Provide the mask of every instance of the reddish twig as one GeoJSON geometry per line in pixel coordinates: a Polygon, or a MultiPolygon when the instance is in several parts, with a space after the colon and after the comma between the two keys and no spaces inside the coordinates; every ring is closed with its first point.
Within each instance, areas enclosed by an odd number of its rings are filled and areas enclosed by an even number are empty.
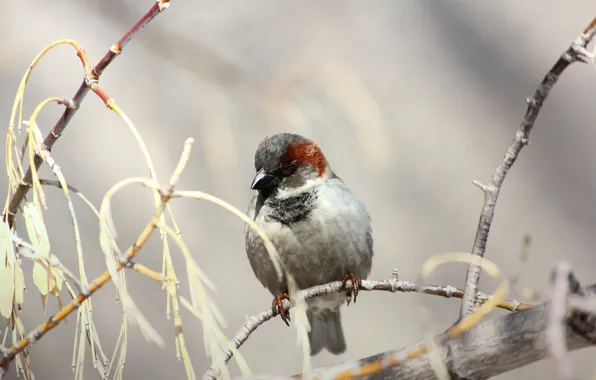
{"type": "MultiPolygon", "coordinates": [[[[85,69],[85,77],[71,101],[67,106],[60,118],[50,132],[45,138],[43,142],[43,148],[50,152],[53,146],[60,136],[74,115],[78,110],[82,102],[90,89],[96,93],[107,105],[109,98],[99,87],[98,84],[99,77],[111,63],[122,51],[128,42],[146,25],[161,12],[168,8],[169,4],[169,0],[158,0],[142,18],[114,45],[110,49],[96,65],[93,69],[90,69],[85,53],[82,49],[77,51],[77,55],[81,60],[85,69]]],[[[12,227],[14,224],[14,219],[19,206],[27,194],[31,184],[32,178],[32,164],[38,170],[44,160],[41,156],[36,154],[33,161],[27,171],[10,201],[8,208],[2,218],[12,227]]]]}

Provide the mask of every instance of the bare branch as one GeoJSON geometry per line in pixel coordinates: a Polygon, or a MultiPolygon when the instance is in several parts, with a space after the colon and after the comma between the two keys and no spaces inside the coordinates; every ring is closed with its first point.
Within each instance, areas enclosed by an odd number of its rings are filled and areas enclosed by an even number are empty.
{"type": "MultiPolygon", "coordinates": [[[[523,147],[529,144],[529,135],[534,125],[540,111],[549,93],[560,76],[569,65],[577,61],[586,62],[586,48],[596,33],[596,18],[594,18],[588,27],[575,40],[554,65],[545,76],[532,97],[527,99],[528,107],[525,115],[516,133],[515,137],[504,158],[497,168],[490,182],[486,186],[477,181],[473,181],[484,193],[484,201],[472,250],[473,255],[484,257],[487,241],[493,218],[496,204],[500,190],[507,174],[516,160],[523,147]]],[[[473,312],[475,296],[478,289],[478,283],[480,275],[480,267],[470,264],[468,268],[465,287],[465,292],[460,312],[460,319],[473,312]]]]}
{"type": "MultiPolygon", "coordinates": [[[[62,189],[62,185],[58,180],[40,179],[40,184],[44,185],[51,186],[61,189],[62,189]]],[[[77,194],[81,192],[78,190],[74,187],[70,185],[67,185],[68,189],[73,192],[77,194]]]]}
{"type": "MultiPolygon", "coordinates": [[[[96,65],[93,69],[89,70],[86,56],[82,48],[77,50],[77,54],[85,67],[85,77],[75,95],[67,101],[62,102],[66,107],[62,115],[48,135],[44,138],[43,145],[49,152],[74,115],[78,110],[82,102],[90,89],[95,90],[105,103],[107,101],[101,92],[96,91],[99,78],[103,72],[114,59],[120,54],[127,43],[133,38],[135,34],[161,12],[168,8],[169,0],[158,0],[142,18],[114,45],[110,49],[96,65]]],[[[43,162],[43,158],[40,155],[36,154],[34,159],[14,194],[3,217],[9,224],[9,226],[13,226],[17,210],[29,190],[32,179],[33,170],[38,170],[43,162]]]]}
{"type": "MultiPolygon", "coordinates": [[[[362,280],[360,290],[365,291],[413,292],[445,297],[446,298],[463,298],[463,291],[457,288],[446,285],[433,285],[427,284],[419,285],[413,282],[399,280],[395,275],[389,280],[362,280]]],[[[259,313],[247,318],[245,324],[236,334],[232,340],[236,348],[239,348],[249,337],[254,331],[264,323],[277,315],[272,308],[267,308],[259,313]]],[[[300,291],[299,296],[306,300],[332,293],[344,291],[342,287],[342,280],[317,286],[300,291]]],[[[518,311],[530,309],[533,305],[520,303],[514,300],[506,300],[498,305],[498,307],[512,311],[518,311]]],[[[204,380],[214,380],[218,378],[219,372],[217,368],[211,367],[203,377],[204,380]]],[[[484,303],[491,299],[490,295],[479,292],[477,299],[479,303],[484,303]]],[[[233,355],[232,351],[228,349],[224,352],[226,364],[231,359],[233,355]]],[[[284,299],[284,309],[289,310],[293,305],[284,299]]],[[[346,286],[349,290],[352,286],[351,282],[347,282],[346,286]]]]}
{"type": "MultiPolygon", "coordinates": [[[[549,323],[550,303],[546,302],[530,309],[513,313],[494,319],[485,319],[466,333],[452,338],[444,338],[445,332],[434,339],[446,342],[435,349],[446,364],[453,379],[486,379],[519,368],[548,357],[549,353],[546,343],[546,336],[549,323]]],[[[365,358],[341,363],[336,365],[313,370],[313,375],[320,379],[347,379],[344,375],[349,372],[357,376],[361,368],[377,366],[384,369],[375,373],[374,379],[390,379],[394,380],[435,378],[427,355],[408,360],[407,354],[424,346],[424,341],[415,346],[395,351],[389,351],[365,358]],[[396,357],[404,359],[390,367],[382,367],[382,363],[389,361],[396,357]]],[[[587,318],[581,311],[573,311],[567,317],[566,339],[568,350],[573,351],[596,344],[596,318],[587,318]]],[[[289,379],[290,376],[264,376],[251,376],[251,380],[289,379]]],[[[585,298],[596,297],[596,283],[585,289],[585,298]]]]}
{"type": "MultiPolygon", "coordinates": [[[[39,255],[35,251],[33,246],[25,241],[21,239],[14,235],[14,240],[16,243],[17,253],[20,258],[26,258],[34,261],[38,260],[51,267],[59,268],[64,274],[67,278],[71,280],[76,287],[79,292],[82,292],[82,287],[80,281],[76,277],[65,265],[61,263],[57,256],[52,256],[48,257],[39,255]]],[[[64,277],[59,280],[66,280],[64,277]]]]}
{"type": "MultiPolygon", "coordinates": [[[[0,362],[0,377],[7,369],[13,358],[29,346],[43,337],[44,335],[55,327],[90,297],[111,279],[110,271],[106,270],[102,275],[90,282],[89,286],[85,286],[82,292],[72,301],[60,309],[56,314],[52,316],[45,322],[29,333],[12,347],[8,349],[7,353],[0,362]]],[[[161,215],[165,207],[166,199],[164,199],[161,205],[147,224],[134,243],[130,246],[126,252],[122,263],[118,263],[117,271],[126,267],[136,254],[143,246],[156,228],[157,221],[161,215]]]]}

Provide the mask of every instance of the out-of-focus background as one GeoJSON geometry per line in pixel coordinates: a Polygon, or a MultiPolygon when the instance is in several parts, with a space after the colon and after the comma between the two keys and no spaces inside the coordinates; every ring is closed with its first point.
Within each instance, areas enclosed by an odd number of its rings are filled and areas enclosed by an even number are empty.
{"type": "MultiPolygon", "coordinates": [[[[372,2],[345,1],[285,3],[274,1],[216,3],[176,0],[132,41],[102,77],[101,85],[133,119],[153,156],[161,181],[167,181],[187,137],[195,137],[194,153],[178,188],[207,191],[244,210],[249,200],[255,147],[264,136],[282,131],[294,131],[318,141],[335,170],[365,202],[374,222],[375,258],[371,279],[386,279],[396,267],[402,279],[416,280],[423,262],[435,253],[471,249],[483,197],[471,180],[488,181],[503,156],[526,109],[525,101],[557,58],[594,16],[592,1],[561,1],[449,2],[430,1],[372,2]]],[[[547,290],[550,271],[558,260],[569,259],[584,284],[595,283],[596,165],[594,116],[596,69],[578,63],[566,72],[549,97],[533,131],[531,141],[508,176],[501,193],[486,254],[507,274],[518,268],[522,236],[529,232],[533,239],[530,259],[523,272],[520,287],[547,290]]],[[[84,46],[93,65],[153,3],[149,1],[62,1],[23,0],[3,8],[0,18],[0,117],[7,126],[17,86],[30,61],[44,46],[57,39],[70,38],[84,46]]],[[[226,334],[231,337],[247,317],[270,305],[271,296],[254,277],[244,253],[243,222],[209,203],[185,200],[172,203],[184,237],[197,261],[219,288],[213,296],[227,320],[226,334]]],[[[149,175],[139,149],[124,123],[91,93],[54,148],[53,155],[71,185],[84,192],[98,207],[106,190],[126,177],[149,175]]],[[[317,367],[406,346],[446,329],[457,317],[460,300],[408,294],[367,293],[342,313],[349,350],[339,358],[323,353],[312,360],[317,367]]],[[[165,318],[165,297],[156,283],[136,273],[128,273],[128,284],[138,306],[167,341],[165,351],[145,341],[137,327],[131,327],[126,378],[183,378],[185,369],[175,358],[173,323],[165,318]]],[[[241,349],[254,373],[291,374],[301,371],[302,359],[294,331],[276,319],[262,326],[241,349]]],[[[26,90],[24,118],[48,96],[72,96],[80,84],[83,70],[72,48],[63,46],[49,53],[34,70],[26,90]]],[[[69,379],[75,319],[71,318],[31,348],[33,367],[39,379],[69,379]]],[[[132,187],[118,194],[112,206],[122,248],[137,236],[154,209],[149,191],[132,187]]],[[[49,208],[45,214],[54,253],[69,267],[76,270],[74,239],[66,204],[59,190],[47,189],[49,208]]],[[[112,283],[94,297],[94,316],[104,348],[111,354],[120,327],[120,309],[112,283]]],[[[82,202],[75,199],[90,278],[105,270],[98,237],[98,221],[82,202]]],[[[203,373],[211,362],[205,357],[200,324],[184,312],[185,332],[197,374],[203,373]]],[[[28,290],[23,312],[25,325],[31,328],[45,319],[28,263],[25,267],[28,290]]],[[[466,266],[451,263],[442,267],[428,282],[463,286],[466,266]]],[[[499,378],[554,378],[551,363],[545,361],[505,375],[499,378]]],[[[593,348],[571,354],[583,379],[596,371],[593,348]]],[[[158,238],[153,238],[138,260],[157,270],[161,269],[161,250],[158,238]]],[[[49,106],[37,120],[45,134],[55,122],[63,107],[49,106]]],[[[174,251],[178,272],[182,278],[183,292],[188,297],[181,253],[174,251]]],[[[498,283],[483,276],[481,290],[491,292],[498,283]]],[[[48,315],[58,310],[54,298],[48,302],[48,315]]],[[[86,379],[98,376],[87,361],[86,379]]],[[[51,177],[45,168],[42,177],[51,177]]]]}

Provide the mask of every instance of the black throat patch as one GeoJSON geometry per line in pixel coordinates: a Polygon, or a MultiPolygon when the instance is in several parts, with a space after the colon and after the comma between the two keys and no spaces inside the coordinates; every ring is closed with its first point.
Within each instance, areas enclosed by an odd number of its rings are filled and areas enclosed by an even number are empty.
{"type": "Polygon", "coordinates": [[[267,217],[287,226],[291,224],[305,220],[308,218],[314,206],[314,203],[317,198],[316,192],[312,191],[306,191],[295,196],[287,198],[281,199],[274,197],[270,197],[266,200],[267,206],[271,207],[271,212],[267,217]]]}

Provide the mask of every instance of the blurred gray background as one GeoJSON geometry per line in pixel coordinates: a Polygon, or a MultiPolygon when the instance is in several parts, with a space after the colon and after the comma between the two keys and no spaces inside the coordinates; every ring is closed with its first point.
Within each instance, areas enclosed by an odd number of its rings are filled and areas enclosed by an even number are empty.
{"type": "MultiPolygon", "coordinates": [[[[103,76],[100,84],[132,118],[152,153],[161,180],[166,182],[178,159],[185,137],[195,137],[194,152],[178,188],[210,192],[244,210],[251,196],[254,148],[265,135],[292,130],[318,141],[335,170],[365,202],[374,221],[375,257],[371,279],[387,279],[397,267],[402,279],[416,280],[423,262],[435,253],[470,250],[484,196],[470,181],[488,181],[510,143],[526,109],[525,101],[557,58],[593,18],[593,1],[508,1],[498,2],[446,1],[341,1],[286,3],[274,1],[197,2],[176,0],[132,41],[103,76]]],[[[520,287],[547,290],[550,269],[561,259],[570,260],[583,284],[594,283],[596,203],[594,106],[596,69],[578,63],[563,75],[539,117],[530,142],[504,183],[486,253],[506,274],[518,268],[522,235],[530,233],[533,239],[530,260],[524,269],[520,287]]],[[[47,43],[69,37],[84,46],[93,65],[154,2],[150,1],[60,1],[22,0],[4,8],[0,15],[0,119],[7,124],[18,84],[30,61],[47,43]]],[[[244,252],[243,223],[227,212],[204,202],[182,200],[172,203],[184,237],[199,265],[219,287],[213,297],[227,319],[226,335],[232,337],[247,317],[270,305],[271,296],[254,277],[244,252]]],[[[91,93],[54,148],[53,154],[70,184],[83,191],[98,207],[106,190],[126,177],[148,175],[141,153],[124,123],[91,93]]],[[[460,300],[427,296],[379,293],[366,293],[342,314],[349,350],[339,358],[325,353],[313,358],[317,367],[413,344],[448,327],[458,315],[460,300]]],[[[172,322],[165,319],[165,297],[158,284],[136,273],[128,273],[129,288],[142,311],[166,340],[166,351],[146,342],[138,328],[131,327],[126,378],[185,378],[183,366],[175,358],[172,322]]],[[[303,363],[294,331],[276,319],[262,326],[241,349],[254,373],[291,374],[299,372],[303,363]]],[[[83,72],[72,47],[62,46],[49,53],[33,72],[25,94],[25,119],[39,102],[49,96],[72,96],[80,84],[83,72]]],[[[33,367],[39,379],[69,379],[75,320],[73,316],[32,348],[33,367]]],[[[116,196],[113,206],[122,248],[135,239],[154,209],[148,190],[131,186],[116,196]]],[[[77,269],[72,227],[61,191],[47,188],[49,208],[45,214],[54,253],[73,270],[77,269]]],[[[94,316],[104,347],[111,355],[121,321],[112,283],[94,297],[94,316]]],[[[105,270],[98,237],[98,221],[82,202],[75,199],[90,278],[105,270]]],[[[186,335],[197,374],[207,369],[200,324],[184,312],[186,335]]],[[[24,322],[30,329],[45,319],[27,264],[24,322]]],[[[466,265],[450,263],[440,268],[428,282],[463,286],[466,265]]],[[[554,378],[551,362],[540,362],[499,378],[554,378]]],[[[572,354],[578,374],[585,378],[594,373],[593,348],[572,354]]],[[[157,270],[161,269],[161,250],[158,238],[153,238],[138,260],[157,270]]],[[[45,135],[58,118],[63,108],[51,104],[37,120],[45,135]]],[[[188,296],[182,255],[174,250],[184,295],[188,296]]],[[[483,274],[481,290],[491,292],[498,283],[483,274]]],[[[54,299],[48,301],[48,314],[58,310],[54,299]]],[[[98,377],[87,361],[86,378],[98,377]]],[[[44,168],[42,178],[52,174],[44,168]]]]}

